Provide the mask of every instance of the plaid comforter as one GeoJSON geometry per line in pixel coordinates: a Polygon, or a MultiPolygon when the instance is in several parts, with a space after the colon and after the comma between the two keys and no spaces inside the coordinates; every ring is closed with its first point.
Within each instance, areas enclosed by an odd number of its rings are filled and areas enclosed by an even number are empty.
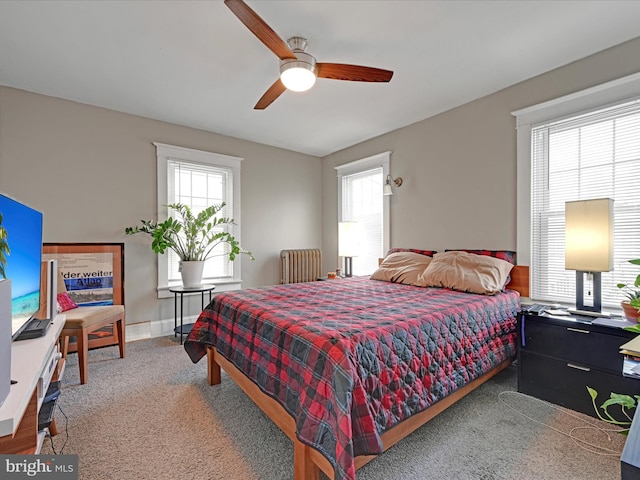
{"type": "Polygon", "coordinates": [[[515,354],[515,317],[519,307],[519,294],[510,290],[492,297],[434,288],[422,288],[372,280],[367,277],[353,277],[348,279],[281,285],[218,294],[202,313],[185,342],[185,349],[194,363],[204,357],[207,345],[212,345],[267,394],[277,400],[295,418],[299,440],[319,450],[334,466],[336,480],[355,479],[354,456],[382,453],[381,434],[401,421],[426,408],[515,354]]]}

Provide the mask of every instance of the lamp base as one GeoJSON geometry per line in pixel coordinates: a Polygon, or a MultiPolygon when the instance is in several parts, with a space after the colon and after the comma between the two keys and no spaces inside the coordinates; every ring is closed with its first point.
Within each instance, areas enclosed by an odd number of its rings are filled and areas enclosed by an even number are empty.
{"type": "Polygon", "coordinates": [[[596,272],[576,271],[576,311],[585,311],[595,313],[597,317],[601,312],[602,305],[601,294],[601,272],[596,272]],[[584,301],[584,275],[586,274],[592,277],[593,294],[593,305],[586,305],[584,301]]]}
{"type": "Polygon", "coordinates": [[[345,263],[344,276],[347,277],[352,277],[352,257],[344,257],[345,263]]]}
{"type": "Polygon", "coordinates": [[[598,311],[599,312],[588,310],[581,310],[570,308],[566,309],[570,314],[574,315],[583,316],[587,316],[597,318],[602,318],[600,317],[609,318],[612,316],[611,313],[598,311]]]}

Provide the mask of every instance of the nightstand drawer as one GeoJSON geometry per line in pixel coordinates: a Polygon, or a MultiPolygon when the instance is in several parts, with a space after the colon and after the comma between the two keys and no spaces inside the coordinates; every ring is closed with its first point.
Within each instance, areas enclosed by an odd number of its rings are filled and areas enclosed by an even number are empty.
{"type": "Polygon", "coordinates": [[[595,332],[588,326],[577,323],[565,326],[543,323],[535,317],[529,316],[523,316],[524,328],[524,340],[520,346],[523,351],[540,354],[599,369],[620,375],[623,363],[623,356],[619,352],[619,347],[628,340],[628,336],[595,332]]]}
{"type": "MultiPolygon", "coordinates": [[[[557,360],[549,357],[532,354],[523,350],[519,362],[518,391],[595,417],[591,398],[586,388],[588,386],[598,391],[597,406],[601,405],[609,397],[611,392],[633,395],[640,394],[640,380],[633,379],[592,369],[579,365],[575,365],[570,362],[557,360]]],[[[610,412],[616,412],[616,408],[612,407],[610,412]]]]}

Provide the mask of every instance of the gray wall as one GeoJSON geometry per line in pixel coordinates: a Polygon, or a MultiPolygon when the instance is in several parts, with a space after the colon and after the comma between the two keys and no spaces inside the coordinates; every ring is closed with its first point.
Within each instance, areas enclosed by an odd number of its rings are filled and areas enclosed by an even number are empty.
{"type": "Polygon", "coordinates": [[[448,248],[516,249],[516,141],[515,118],[511,115],[512,111],[549,100],[640,71],[640,38],[526,81],[455,109],[327,156],[323,160],[323,249],[325,269],[334,269],[337,263],[337,179],[334,167],[385,151],[392,151],[390,169],[393,177],[401,176],[405,183],[399,188],[395,188],[391,201],[391,247],[408,247],[441,250],[448,248]]]}
{"type": "Polygon", "coordinates": [[[286,248],[321,247],[321,158],[310,156],[224,136],[6,87],[0,87],[0,190],[44,212],[44,242],[125,242],[125,294],[128,324],[173,319],[173,299],[158,300],[156,295],[157,263],[147,238],[141,236],[125,237],[124,228],[143,219],[156,219],[156,162],[154,141],[245,158],[242,163],[242,245],[254,253],[256,261],[242,260],[243,288],[279,283],[279,250],[286,248]]]}

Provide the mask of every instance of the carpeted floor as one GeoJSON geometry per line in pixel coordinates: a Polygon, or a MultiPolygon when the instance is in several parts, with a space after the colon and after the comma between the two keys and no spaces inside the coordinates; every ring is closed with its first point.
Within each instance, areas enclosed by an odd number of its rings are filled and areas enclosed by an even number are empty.
{"type": "MultiPolygon", "coordinates": [[[[80,386],[76,355],[71,355],[67,363],[59,405],[68,419],[68,425],[60,410],[54,416],[61,433],[52,442],[46,440],[43,453],[61,452],[79,454],[79,479],[164,479],[287,480],[292,478],[292,443],[224,373],[222,384],[214,387],[207,386],[205,360],[193,365],[181,346],[172,336],[128,343],[126,359],[119,359],[116,346],[92,351],[89,355],[89,383],[80,386]]],[[[597,431],[578,428],[588,422],[607,428],[606,424],[582,415],[560,409],[516,393],[516,367],[513,365],[357,472],[359,480],[427,479],[456,480],[540,479],[557,480],[620,479],[619,456],[626,438],[616,433],[607,436],[597,431]],[[583,448],[565,434],[574,428],[574,436],[619,453],[607,457],[583,448]],[[509,407],[514,407],[531,418],[527,418],[509,407]],[[557,430],[541,425],[537,421],[550,425],[557,430]]]]}

